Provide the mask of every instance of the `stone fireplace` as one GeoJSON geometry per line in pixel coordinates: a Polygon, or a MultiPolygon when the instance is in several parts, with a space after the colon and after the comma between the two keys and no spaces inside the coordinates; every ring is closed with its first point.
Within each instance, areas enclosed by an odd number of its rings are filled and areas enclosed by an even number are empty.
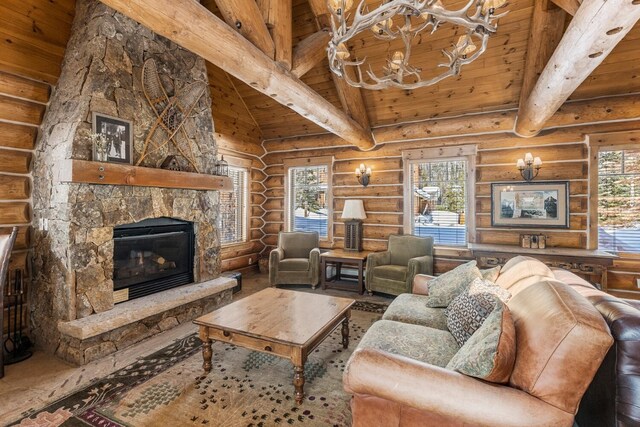
{"type": "MultiPolygon", "coordinates": [[[[75,363],[86,363],[200,314],[230,300],[232,282],[218,278],[220,269],[220,246],[216,225],[219,197],[216,191],[69,183],[58,180],[57,168],[66,159],[92,160],[92,113],[101,113],[133,122],[133,159],[138,159],[148,132],[156,117],[144,95],[141,84],[141,73],[144,62],[152,57],[156,61],[164,90],[171,96],[194,81],[208,82],[205,61],[95,0],[79,0],[60,79],[43,122],[33,167],[34,245],[34,288],[31,318],[37,345],[75,363]],[[170,218],[174,221],[191,224],[193,229],[193,263],[188,272],[192,281],[206,286],[195,287],[191,294],[185,287],[168,291],[160,303],[148,296],[114,306],[114,229],[117,237],[124,225],[156,221],[160,218],[170,218]]],[[[217,152],[214,138],[210,96],[207,90],[186,121],[180,138],[186,138],[193,148],[199,171],[207,174],[213,167],[217,152]]],[[[181,155],[172,143],[167,143],[146,157],[141,166],[159,167],[168,155],[181,155]]],[[[116,287],[122,283],[122,276],[116,276],[116,287]]]]}

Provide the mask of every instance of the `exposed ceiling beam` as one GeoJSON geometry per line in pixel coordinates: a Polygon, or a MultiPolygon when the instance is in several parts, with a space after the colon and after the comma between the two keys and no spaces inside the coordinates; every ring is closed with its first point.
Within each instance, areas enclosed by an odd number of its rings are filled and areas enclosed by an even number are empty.
{"type": "Polygon", "coordinates": [[[375,145],[371,134],[342,111],[337,108],[290,73],[282,68],[251,43],[197,2],[190,0],[102,0],[103,3],[144,25],[148,28],[209,61],[259,91],[297,112],[309,120],[362,149],[371,149],[375,145]]]}
{"type": "Polygon", "coordinates": [[[582,0],[550,0],[554,3],[559,7],[572,16],[574,16],[580,6],[582,2],[582,0]]]}
{"type": "Polygon", "coordinates": [[[242,35],[251,42],[269,57],[274,58],[275,46],[258,6],[254,0],[214,0],[224,19],[230,27],[234,28],[242,35]]]}
{"type": "Polygon", "coordinates": [[[261,11],[264,18],[270,30],[275,46],[275,60],[288,70],[291,70],[292,64],[292,0],[258,0],[257,6],[261,11]]]}
{"type": "MultiPolygon", "coordinates": [[[[371,128],[364,101],[361,89],[348,84],[345,79],[339,77],[330,71],[331,76],[334,82],[335,87],[344,110],[366,130],[371,128]]],[[[328,5],[325,0],[309,0],[309,4],[313,13],[316,18],[319,29],[323,30],[328,28],[329,22],[329,14],[328,5]]],[[[353,71],[347,68],[345,72],[350,73],[353,71]]],[[[326,54],[326,48],[321,51],[326,54]]],[[[353,75],[351,80],[356,80],[353,75]]]]}
{"type": "Polygon", "coordinates": [[[519,111],[515,132],[522,136],[529,137],[537,134],[547,121],[579,86],[608,55],[640,18],[640,0],[592,0],[582,4],[576,13],[554,53],[541,74],[528,99],[519,111]]]}
{"type": "Polygon", "coordinates": [[[300,77],[305,74],[324,59],[327,57],[326,48],[331,36],[329,32],[325,30],[321,30],[312,34],[297,44],[293,52],[292,63],[292,67],[291,71],[296,77],[300,77]]]}
{"type": "Polygon", "coordinates": [[[534,2],[534,8],[527,48],[523,80],[520,96],[519,107],[522,110],[534,86],[547,63],[551,57],[563,35],[566,16],[566,12],[562,9],[556,6],[549,0],[539,0],[534,2]]]}

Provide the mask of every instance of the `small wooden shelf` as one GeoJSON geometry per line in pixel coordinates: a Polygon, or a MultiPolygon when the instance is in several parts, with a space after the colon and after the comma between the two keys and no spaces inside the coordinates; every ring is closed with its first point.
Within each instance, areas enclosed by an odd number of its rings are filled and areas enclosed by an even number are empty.
{"type": "Polygon", "coordinates": [[[59,182],[83,183],[105,185],[119,185],[201,190],[232,191],[233,187],[231,179],[227,177],[187,172],[174,171],[156,168],[150,168],[114,163],[106,163],[73,159],[66,159],[59,170],[58,176],[59,182]]]}

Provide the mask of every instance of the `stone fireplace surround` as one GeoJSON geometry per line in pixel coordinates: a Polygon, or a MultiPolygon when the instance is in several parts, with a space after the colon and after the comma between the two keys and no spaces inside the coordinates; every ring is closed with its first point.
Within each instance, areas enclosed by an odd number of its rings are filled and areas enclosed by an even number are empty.
{"type": "MultiPolygon", "coordinates": [[[[79,0],[59,82],[44,119],[34,158],[33,178],[34,234],[33,291],[31,297],[31,317],[36,345],[76,364],[85,364],[199,315],[231,300],[232,280],[219,278],[220,266],[218,233],[215,225],[218,212],[218,192],[212,191],[68,183],[58,180],[57,169],[65,158],[91,160],[91,113],[96,112],[134,121],[134,160],[138,157],[146,135],[155,117],[142,92],[141,72],[145,59],[156,59],[164,88],[170,97],[193,80],[207,81],[205,61],[95,0],[79,0]],[[194,284],[119,304],[114,309],[112,276],[113,268],[113,227],[158,217],[168,217],[194,222],[195,239],[194,284]]],[[[210,95],[206,93],[200,100],[184,127],[194,149],[200,172],[210,172],[216,156],[210,95]]],[[[179,154],[172,144],[147,157],[141,166],[158,167],[167,155],[179,154]]]]}

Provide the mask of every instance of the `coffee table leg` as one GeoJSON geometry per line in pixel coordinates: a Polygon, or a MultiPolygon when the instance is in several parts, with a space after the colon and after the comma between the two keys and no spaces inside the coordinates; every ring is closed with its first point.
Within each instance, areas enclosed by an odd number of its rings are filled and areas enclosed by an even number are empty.
{"type": "Polygon", "coordinates": [[[203,362],[203,368],[206,374],[210,373],[212,366],[212,343],[211,339],[207,338],[203,340],[202,348],[203,362]]]}
{"type": "Polygon", "coordinates": [[[295,389],[295,399],[297,404],[300,405],[304,397],[304,393],[303,388],[305,382],[304,373],[304,364],[301,366],[294,366],[294,378],[293,382],[295,389]]]}
{"type": "Polygon", "coordinates": [[[342,324],[342,330],[341,328],[342,336],[342,340],[343,348],[347,350],[349,343],[349,313],[347,313],[347,315],[343,321],[342,324]]]}

